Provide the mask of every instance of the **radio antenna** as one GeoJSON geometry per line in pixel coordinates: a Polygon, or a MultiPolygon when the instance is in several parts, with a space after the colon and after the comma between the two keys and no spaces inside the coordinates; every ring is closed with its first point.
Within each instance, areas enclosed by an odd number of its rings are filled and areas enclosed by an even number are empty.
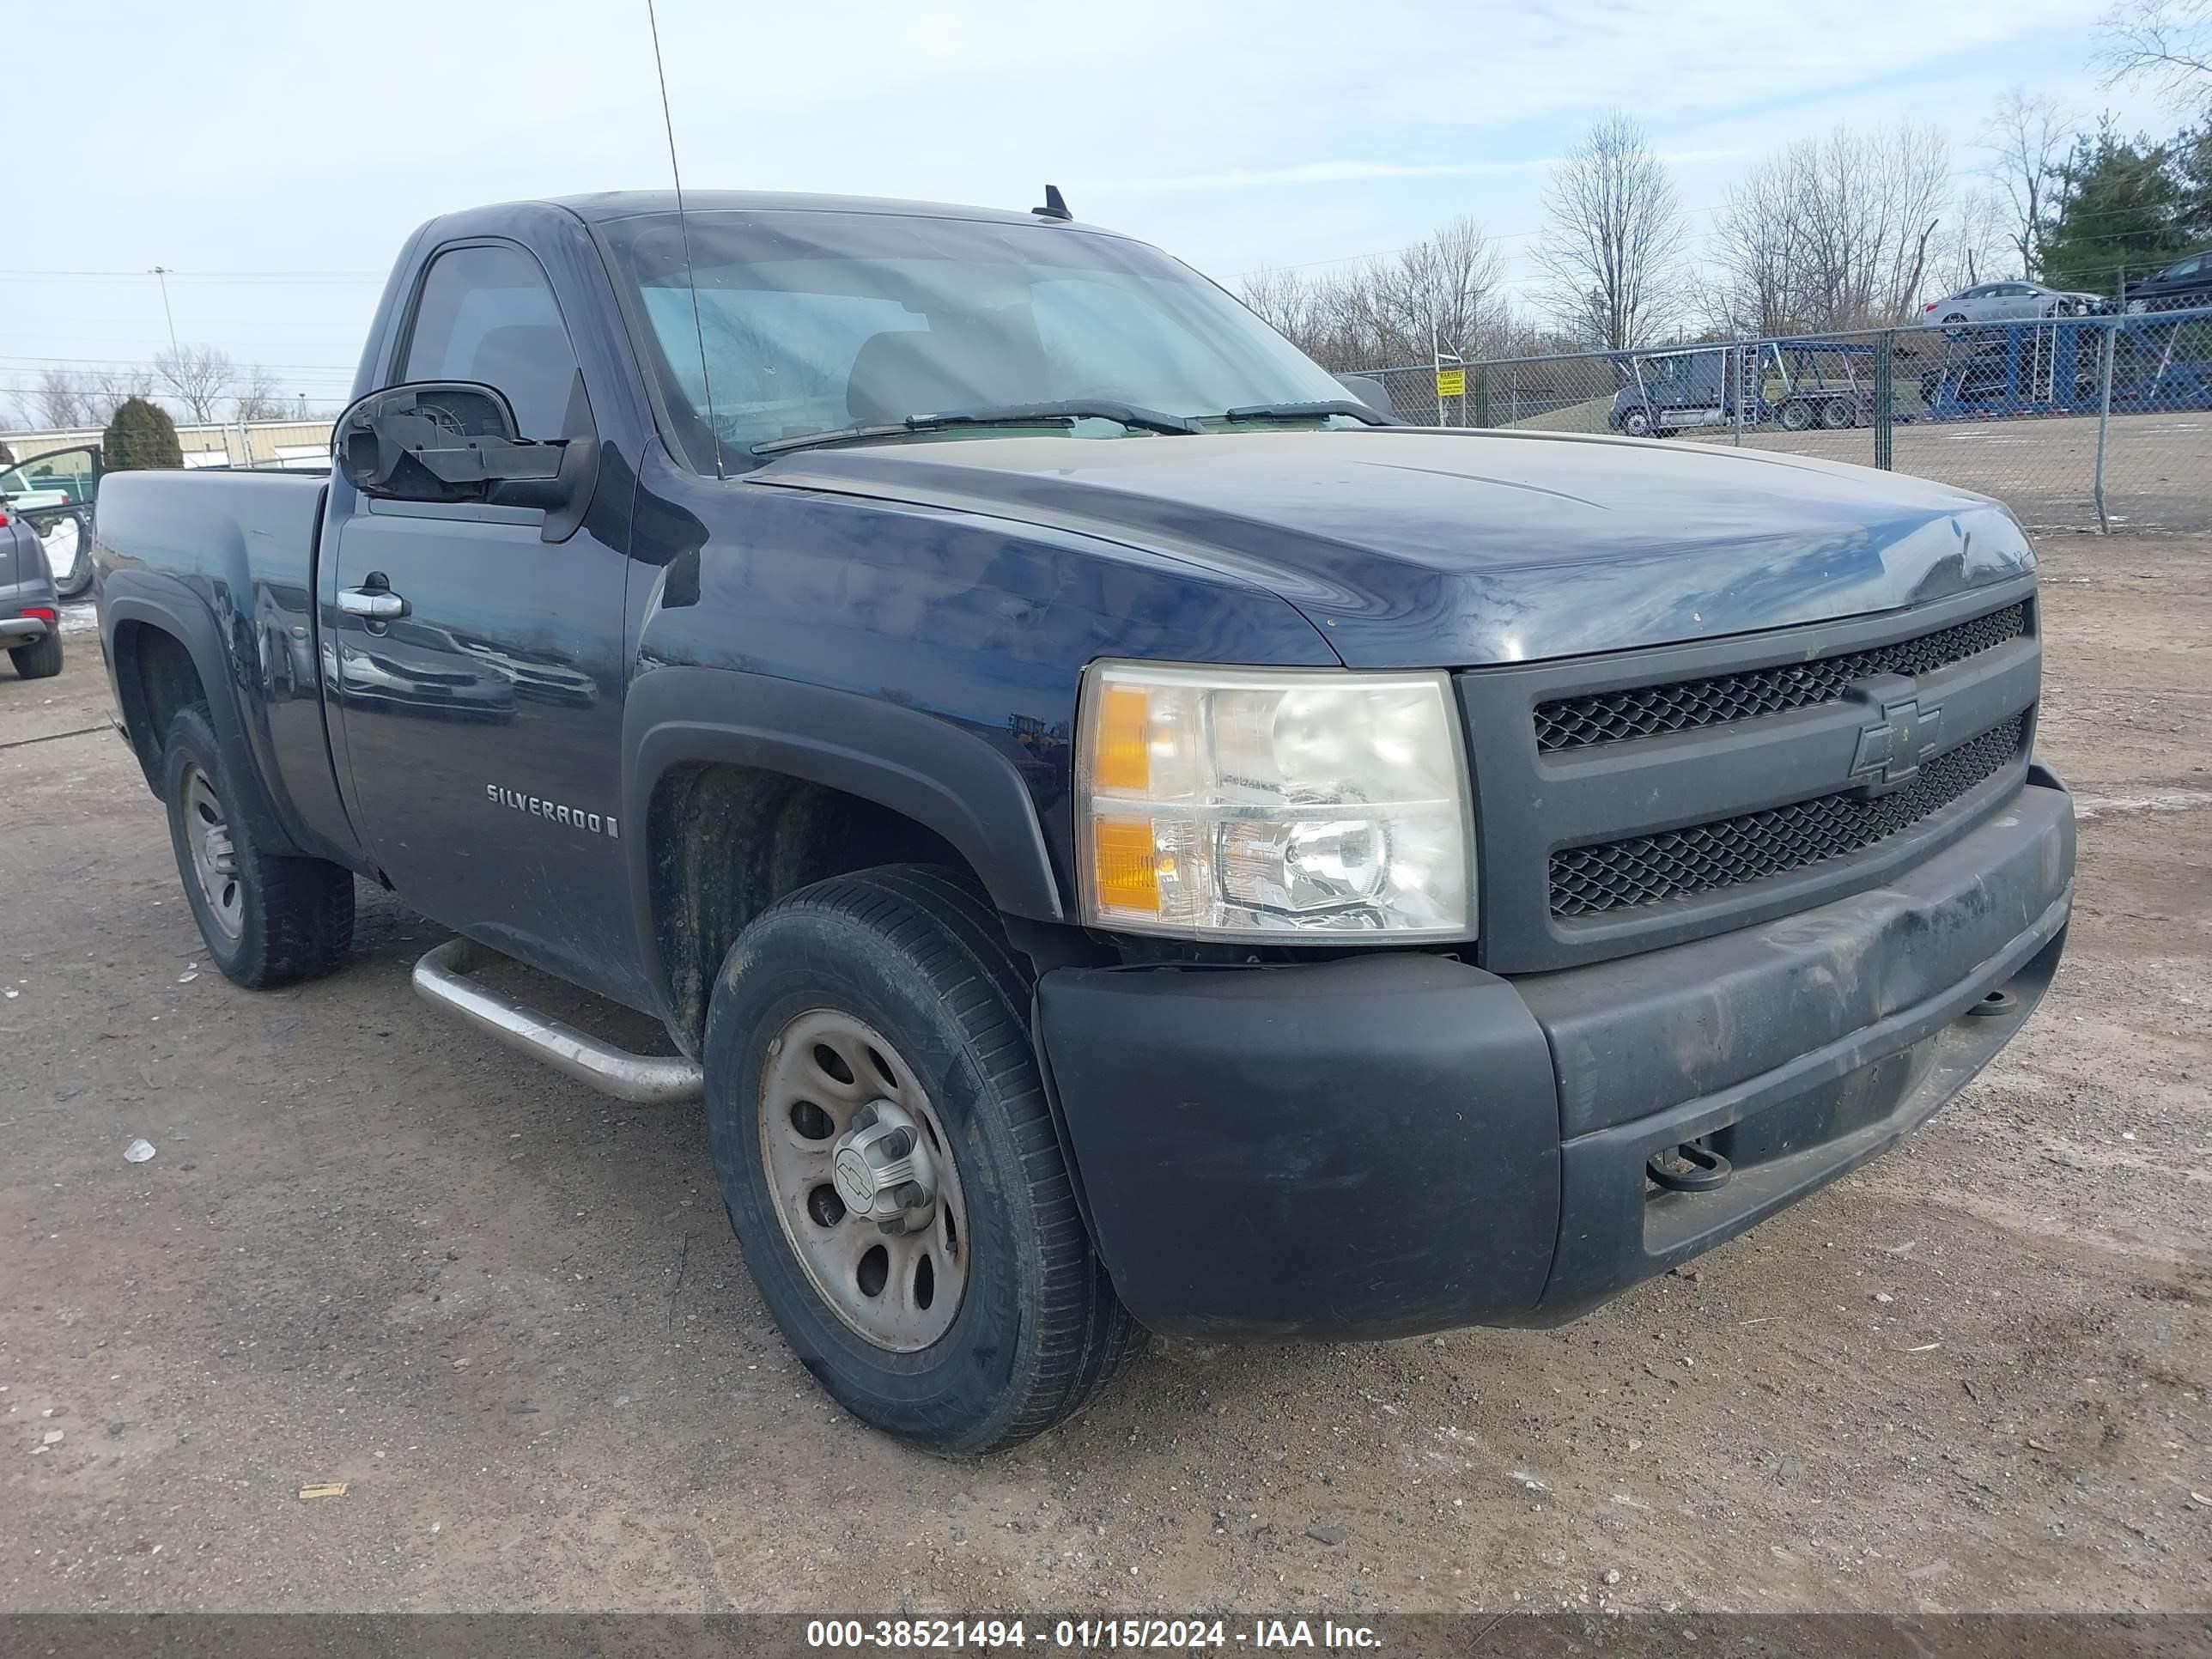
{"type": "Polygon", "coordinates": [[[704,396],[707,403],[707,423],[714,445],[715,475],[719,480],[726,477],[722,439],[717,421],[690,241],[685,204],[653,0],[645,0],[671,161],[687,285],[690,291],[704,396]]]}

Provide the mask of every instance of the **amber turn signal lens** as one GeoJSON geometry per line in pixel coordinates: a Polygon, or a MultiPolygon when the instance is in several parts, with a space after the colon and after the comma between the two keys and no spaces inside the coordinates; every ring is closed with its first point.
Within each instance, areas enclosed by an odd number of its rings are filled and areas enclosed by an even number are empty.
{"type": "Polygon", "coordinates": [[[1158,914],[1160,905],[1156,847],[1150,818],[1100,819],[1094,823],[1092,833],[1094,892],[1101,908],[1158,914]]]}
{"type": "Polygon", "coordinates": [[[1150,726],[1150,693],[1141,686],[1108,684],[1101,698],[1092,768],[1093,789],[1111,793],[1144,794],[1151,785],[1150,726]]]}

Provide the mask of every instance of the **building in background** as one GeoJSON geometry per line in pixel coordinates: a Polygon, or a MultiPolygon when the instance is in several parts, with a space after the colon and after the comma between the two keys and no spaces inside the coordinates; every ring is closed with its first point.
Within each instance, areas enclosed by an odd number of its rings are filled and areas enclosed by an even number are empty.
{"type": "MultiPolygon", "coordinates": [[[[332,422],[327,419],[178,425],[177,432],[185,468],[216,466],[275,468],[321,471],[328,466],[332,422]]],[[[41,455],[100,442],[103,433],[97,428],[0,433],[18,465],[31,461],[41,455]]]]}

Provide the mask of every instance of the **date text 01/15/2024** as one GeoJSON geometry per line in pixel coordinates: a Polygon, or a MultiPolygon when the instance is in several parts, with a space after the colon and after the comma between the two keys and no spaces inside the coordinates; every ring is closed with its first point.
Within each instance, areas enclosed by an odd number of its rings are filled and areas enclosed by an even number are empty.
{"type": "Polygon", "coordinates": [[[618,820],[615,816],[592,812],[489,783],[484,787],[489,801],[563,824],[619,840],[618,820]]]}
{"type": "Polygon", "coordinates": [[[1378,1633],[1370,1626],[1338,1625],[1333,1620],[1254,1619],[1246,1629],[1231,1626],[1224,1620],[1124,1618],[1036,1620],[825,1620],[808,1621],[806,1639],[809,1648],[896,1650],[1024,1649],[1031,1644],[1056,1650],[1101,1651],[1234,1650],[1264,1651],[1368,1650],[1380,1646],[1378,1633]]]}

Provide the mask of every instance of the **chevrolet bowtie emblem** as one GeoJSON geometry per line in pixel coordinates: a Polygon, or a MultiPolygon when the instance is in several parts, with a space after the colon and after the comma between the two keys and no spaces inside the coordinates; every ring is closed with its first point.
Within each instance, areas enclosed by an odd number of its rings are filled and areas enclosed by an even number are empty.
{"type": "Polygon", "coordinates": [[[1915,779],[1922,763],[1937,750],[1942,707],[1921,703],[1911,680],[1902,676],[1884,676],[1859,683],[1851,689],[1850,697],[1879,711],[1879,719],[1861,726],[1849,778],[1863,795],[1887,794],[1915,779]]]}

